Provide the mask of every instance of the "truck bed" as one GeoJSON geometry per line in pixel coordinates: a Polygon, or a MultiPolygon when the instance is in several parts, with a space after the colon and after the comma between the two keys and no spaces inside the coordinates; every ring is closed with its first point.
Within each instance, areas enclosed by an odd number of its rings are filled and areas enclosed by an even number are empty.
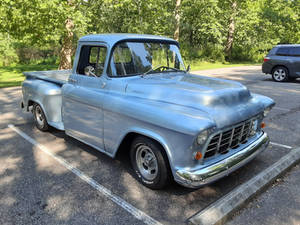
{"type": "Polygon", "coordinates": [[[38,79],[47,81],[58,84],[62,85],[66,83],[67,83],[68,79],[72,72],[71,70],[53,70],[49,71],[40,71],[30,72],[26,72],[22,73],[26,76],[27,79],[38,79]]]}

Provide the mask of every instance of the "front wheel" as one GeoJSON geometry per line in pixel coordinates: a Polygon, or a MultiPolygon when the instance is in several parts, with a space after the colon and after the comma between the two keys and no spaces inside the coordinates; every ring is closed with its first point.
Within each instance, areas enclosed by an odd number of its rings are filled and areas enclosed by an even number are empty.
{"type": "Polygon", "coordinates": [[[162,148],[159,144],[148,138],[144,137],[137,137],[133,142],[131,146],[130,153],[131,163],[134,170],[137,176],[137,179],[144,185],[152,189],[161,189],[167,185],[170,179],[171,175],[167,158],[162,148]]]}
{"type": "Polygon", "coordinates": [[[43,111],[40,105],[36,103],[34,103],[33,107],[33,111],[32,111],[33,113],[35,124],[38,129],[42,131],[47,131],[49,128],[49,124],[48,126],[47,120],[43,111]]]}

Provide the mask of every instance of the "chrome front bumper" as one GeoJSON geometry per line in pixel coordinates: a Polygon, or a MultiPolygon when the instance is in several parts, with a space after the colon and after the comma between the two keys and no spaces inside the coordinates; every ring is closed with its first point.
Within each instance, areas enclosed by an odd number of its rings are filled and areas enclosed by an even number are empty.
{"type": "Polygon", "coordinates": [[[228,175],[232,172],[236,170],[247,163],[251,160],[258,154],[265,150],[269,143],[269,138],[267,134],[263,133],[259,138],[252,143],[248,145],[248,146],[229,157],[211,165],[203,168],[192,170],[187,170],[183,169],[181,170],[177,170],[175,178],[176,182],[186,187],[193,188],[197,188],[215,181],[223,177],[228,175]]]}

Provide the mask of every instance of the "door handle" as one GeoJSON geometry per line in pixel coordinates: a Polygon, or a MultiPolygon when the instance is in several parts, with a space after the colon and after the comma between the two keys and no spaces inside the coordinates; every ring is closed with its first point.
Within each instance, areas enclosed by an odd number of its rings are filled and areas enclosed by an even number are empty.
{"type": "Polygon", "coordinates": [[[69,77],[69,81],[73,83],[76,83],[78,81],[76,79],[70,78],[69,77]]]}

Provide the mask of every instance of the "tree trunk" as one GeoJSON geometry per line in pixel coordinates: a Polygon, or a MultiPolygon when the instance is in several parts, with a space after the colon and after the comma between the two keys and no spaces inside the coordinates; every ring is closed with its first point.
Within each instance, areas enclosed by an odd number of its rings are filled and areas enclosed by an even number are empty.
{"type": "Polygon", "coordinates": [[[234,0],[232,1],[231,10],[231,15],[229,19],[228,35],[226,44],[225,49],[226,58],[230,60],[231,56],[233,43],[234,39],[235,25],[235,19],[237,8],[237,2],[234,0]]]}
{"type": "Polygon", "coordinates": [[[174,39],[177,41],[179,41],[179,37],[180,25],[180,10],[181,0],[176,0],[175,15],[175,26],[174,39]]]}
{"type": "Polygon", "coordinates": [[[72,67],[72,63],[71,59],[73,50],[73,32],[74,24],[72,20],[68,18],[65,22],[65,25],[66,31],[63,39],[62,48],[60,52],[60,61],[59,70],[66,69],[71,69],[72,67]]]}

